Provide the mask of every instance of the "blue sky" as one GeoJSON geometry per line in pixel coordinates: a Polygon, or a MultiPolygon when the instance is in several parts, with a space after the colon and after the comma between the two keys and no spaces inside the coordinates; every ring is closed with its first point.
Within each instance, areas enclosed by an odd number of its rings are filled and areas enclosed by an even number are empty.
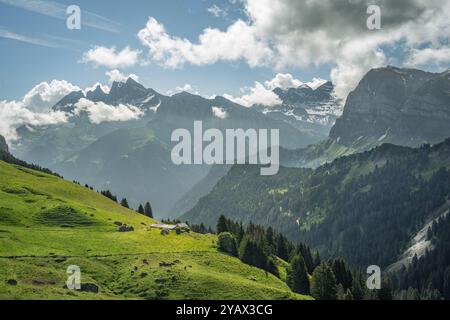
{"type": "MultiPolygon", "coordinates": [[[[100,15],[116,23],[118,27],[118,32],[109,32],[91,27],[82,26],[81,30],[67,30],[65,21],[0,2],[0,28],[21,35],[37,39],[52,40],[56,37],[67,40],[61,41],[66,48],[52,48],[0,37],[0,49],[2,56],[0,67],[4,76],[0,78],[0,100],[20,99],[25,93],[38,83],[55,79],[66,80],[81,87],[87,87],[98,81],[108,83],[105,74],[110,68],[79,63],[83,53],[96,44],[107,47],[116,46],[119,50],[128,45],[133,49],[145,51],[136,35],[138,30],[142,29],[150,16],[155,17],[172,34],[195,41],[204,28],[210,27],[225,29],[231,22],[240,17],[245,18],[240,11],[241,7],[237,5],[224,17],[216,17],[206,10],[213,5],[228,5],[228,1],[210,1],[154,0],[112,1],[104,0],[88,1],[57,1],[66,6],[73,4],[79,5],[82,11],[82,22],[84,10],[100,15]]],[[[251,68],[243,61],[219,62],[213,65],[199,66],[186,65],[180,69],[173,70],[162,67],[155,63],[144,66],[139,65],[121,69],[125,74],[134,73],[138,75],[141,83],[164,93],[177,87],[189,84],[196,90],[205,95],[221,94],[225,93],[238,94],[239,88],[252,85],[254,81],[264,81],[274,77],[274,71],[267,66],[251,68]]],[[[301,70],[297,68],[289,68],[290,72],[306,81],[315,76],[328,77],[328,69],[311,67],[301,70]]]]}
{"type": "MultiPolygon", "coordinates": [[[[280,73],[290,73],[296,81],[283,82],[287,87],[316,78],[331,79],[336,86],[336,94],[344,98],[356,85],[364,74],[372,68],[392,64],[438,71],[448,68],[450,61],[449,36],[450,4],[445,0],[424,1],[388,0],[373,0],[381,6],[383,24],[381,30],[368,30],[365,26],[367,17],[367,0],[344,1],[268,0],[132,0],[128,1],[88,0],[0,0],[0,67],[3,75],[0,79],[0,100],[19,100],[32,88],[43,81],[64,80],[83,89],[97,82],[108,84],[107,72],[117,68],[124,75],[135,74],[144,85],[163,93],[188,84],[199,93],[206,96],[227,94],[238,102],[251,104],[258,97],[270,96],[266,91],[279,82],[266,83],[280,73]],[[140,57],[127,65],[104,64],[101,57],[95,61],[83,58],[88,51],[98,47],[109,50],[115,48],[114,56],[127,47],[140,57]],[[66,28],[65,14],[57,10],[74,4],[81,8],[83,23],[90,22],[98,27],[83,25],[81,30],[70,30],[66,28]],[[140,30],[147,32],[145,37],[137,37],[140,30]],[[106,23],[108,31],[98,25],[106,23]],[[146,25],[150,18],[153,22],[151,26],[146,25]]],[[[93,52],[94,60],[99,56],[99,52],[93,52]]]]}

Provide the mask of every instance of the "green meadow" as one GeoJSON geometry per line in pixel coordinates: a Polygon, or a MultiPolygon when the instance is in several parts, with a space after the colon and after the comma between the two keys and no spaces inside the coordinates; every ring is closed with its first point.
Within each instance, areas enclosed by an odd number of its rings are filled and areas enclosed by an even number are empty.
{"type": "MultiPolygon", "coordinates": [[[[294,294],[282,280],[260,269],[244,264],[238,259],[219,252],[216,246],[216,236],[190,233],[162,235],[160,230],[149,227],[156,221],[123,207],[94,191],[63,179],[0,161],[0,299],[245,299],[310,299],[310,297],[294,294]],[[72,265],[80,266],[81,272],[81,282],[97,290],[70,290],[66,288],[67,268],[72,265]],[[133,232],[119,232],[118,223],[134,227],[133,232]]],[[[287,264],[281,260],[279,264],[281,278],[285,278],[287,264]]]]}

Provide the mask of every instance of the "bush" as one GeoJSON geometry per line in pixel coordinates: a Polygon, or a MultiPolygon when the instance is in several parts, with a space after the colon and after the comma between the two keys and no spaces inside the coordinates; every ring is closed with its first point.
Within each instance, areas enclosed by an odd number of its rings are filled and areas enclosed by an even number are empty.
{"type": "Polygon", "coordinates": [[[234,237],[231,233],[227,232],[223,232],[219,234],[218,239],[218,249],[223,252],[228,253],[234,256],[237,256],[237,248],[236,241],[234,237]]]}

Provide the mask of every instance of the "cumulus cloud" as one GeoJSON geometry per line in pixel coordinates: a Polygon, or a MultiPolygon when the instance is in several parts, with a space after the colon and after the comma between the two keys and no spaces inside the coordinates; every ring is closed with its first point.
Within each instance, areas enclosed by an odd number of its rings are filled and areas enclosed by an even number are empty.
{"type": "Polygon", "coordinates": [[[212,108],[213,115],[218,118],[221,119],[226,119],[228,116],[228,114],[225,109],[220,107],[214,106],[212,108]]]}
{"type": "Polygon", "coordinates": [[[104,122],[125,121],[134,120],[144,115],[144,112],[134,106],[126,105],[121,104],[117,106],[113,106],[106,104],[102,102],[93,102],[89,100],[83,98],[75,105],[75,109],[74,114],[78,115],[83,111],[87,113],[90,121],[95,124],[98,124],[104,122]]]}
{"type": "MultiPolygon", "coordinates": [[[[74,91],[82,91],[86,93],[93,90],[99,85],[106,94],[110,91],[109,87],[99,83],[94,84],[94,85],[83,90],[78,86],[71,83],[65,80],[53,80],[49,83],[45,82],[40,83],[34,87],[19,101],[0,101],[0,132],[9,142],[19,139],[16,129],[24,125],[42,126],[65,123],[73,115],[60,111],[52,111],[51,108],[64,97],[68,94],[74,91]]],[[[136,119],[143,115],[142,111],[135,107],[122,105],[115,107],[100,103],[94,103],[83,98],[77,106],[76,115],[83,110],[87,112],[92,123],[99,123],[107,121],[124,121],[136,119]]]]}
{"type": "Polygon", "coordinates": [[[362,77],[369,69],[387,64],[390,59],[387,48],[394,45],[405,50],[421,48],[431,44],[436,47],[448,42],[450,31],[450,2],[446,0],[398,0],[394,1],[376,0],[372,1],[362,0],[343,1],[329,0],[320,1],[300,0],[243,0],[244,11],[247,16],[245,20],[238,19],[225,30],[210,28],[203,30],[196,41],[180,38],[169,34],[161,23],[150,17],[145,28],[139,31],[138,36],[142,43],[148,48],[151,58],[162,65],[171,68],[179,68],[185,64],[200,65],[211,64],[221,61],[246,61],[250,67],[268,66],[280,71],[290,67],[306,68],[312,65],[330,65],[334,66],[330,76],[336,86],[336,92],[342,99],[355,87],[362,77]],[[369,4],[381,5],[382,30],[369,30],[366,25],[368,16],[367,9],[369,4]]]}
{"type": "Polygon", "coordinates": [[[246,107],[251,107],[254,105],[261,105],[272,106],[281,104],[282,102],[278,96],[271,90],[267,88],[260,82],[255,82],[254,87],[244,88],[240,90],[244,93],[241,97],[233,97],[232,95],[226,94],[223,96],[227,99],[234,102],[246,107]]]}
{"type": "Polygon", "coordinates": [[[299,80],[294,78],[291,74],[286,74],[278,73],[273,79],[265,82],[266,87],[271,90],[275,89],[276,88],[280,88],[284,90],[291,88],[296,88],[302,85],[304,83],[303,82],[299,80]]]}
{"type": "Polygon", "coordinates": [[[303,85],[306,85],[315,90],[316,89],[328,81],[320,78],[314,78],[308,82],[303,82],[300,80],[293,77],[295,76],[288,74],[277,73],[273,79],[264,82],[267,89],[274,90],[275,88],[279,88],[285,90],[292,88],[297,88],[303,85]]]}
{"type": "Polygon", "coordinates": [[[101,66],[105,66],[109,68],[114,68],[129,67],[135,65],[139,62],[140,51],[132,49],[128,46],[123,49],[119,51],[114,47],[109,48],[101,46],[96,46],[84,53],[82,57],[81,62],[86,64],[91,63],[96,67],[101,66]]]}
{"type": "MultiPolygon", "coordinates": [[[[51,111],[52,107],[65,96],[71,92],[76,91],[81,91],[81,88],[65,80],[52,80],[50,83],[46,82],[42,82],[33,87],[20,101],[0,101],[0,134],[4,136],[8,141],[13,141],[19,138],[16,129],[24,125],[43,126],[68,122],[67,121],[70,115],[60,111],[55,112],[51,111]]],[[[89,88],[83,91],[88,91],[89,88]]]]}
{"type": "Polygon", "coordinates": [[[25,106],[32,111],[37,112],[43,112],[47,111],[65,96],[73,91],[80,91],[81,89],[77,86],[70,83],[65,80],[54,80],[49,83],[47,82],[42,82],[37,85],[30,90],[24,97],[22,102],[24,106],[25,106]]]}
{"type": "Polygon", "coordinates": [[[439,48],[433,48],[417,49],[413,50],[407,61],[407,65],[414,67],[419,67],[424,65],[431,64],[438,66],[444,65],[448,65],[450,62],[450,48],[446,47],[439,48]]]}
{"type": "Polygon", "coordinates": [[[197,90],[194,89],[192,85],[188,84],[185,84],[181,86],[177,86],[175,89],[167,91],[167,95],[172,95],[183,92],[186,92],[197,95],[201,95],[200,94],[197,90]]]}
{"type": "Polygon", "coordinates": [[[294,78],[294,76],[290,74],[277,73],[273,79],[265,81],[263,85],[261,82],[255,82],[254,86],[241,88],[242,96],[240,97],[235,97],[229,94],[224,94],[224,97],[234,102],[250,108],[255,105],[275,106],[281,104],[282,102],[278,96],[273,91],[274,89],[279,88],[285,90],[292,88],[297,88],[303,85],[306,85],[315,90],[328,81],[318,78],[314,78],[308,82],[304,82],[298,79],[294,78]]]}
{"type": "Polygon", "coordinates": [[[30,125],[39,126],[63,123],[67,121],[67,115],[63,112],[34,112],[27,108],[27,106],[21,101],[0,101],[0,134],[4,136],[8,142],[9,142],[19,139],[16,129],[23,125],[29,124],[30,125]]]}
{"type": "Polygon", "coordinates": [[[139,77],[135,74],[132,73],[128,75],[126,75],[121,72],[117,69],[115,69],[105,73],[105,75],[109,78],[107,82],[111,83],[115,81],[119,82],[123,82],[127,80],[128,78],[132,78],[134,80],[138,82],[139,81],[139,77]]]}
{"type": "Polygon", "coordinates": [[[315,90],[316,89],[323,85],[328,81],[320,78],[314,78],[310,81],[305,83],[307,85],[311,88],[315,90]]]}
{"type": "Polygon", "coordinates": [[[243,21],[239,20],[232,24],[225,32],[218,29],[210,28],[205,29],[199,37],[198,42],[194,44],[187,39],[171,36],[166,32],[165,27],[154,18],[150,17],[145,27],[138,32],[138,37],[143,45],[147,47],[150,53],[151,58],[162,65],[169,68],[178,68],[187,63],[195,65],[204,65],[213,64],[220,61],[235,61],[241,59],[246,60],[249,65],[253,67],[267,63],[268,58],[271,57],[272,51],[267,44],[257,39],[256,30],[243,21]]]}

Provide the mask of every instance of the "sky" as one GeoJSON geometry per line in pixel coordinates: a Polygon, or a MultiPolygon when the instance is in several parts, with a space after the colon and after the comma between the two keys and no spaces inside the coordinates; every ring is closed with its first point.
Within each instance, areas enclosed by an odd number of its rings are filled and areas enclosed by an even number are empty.
{"type": "Polygon", "coordinates": [[[413,67],[435,72],[447,70],[450,64],[450,1],[446,0],[165,0],[0,0],[0,71],[0,117],[11,116],[12,108],[25,109],[35,121],[46,116],[34,113],[47,111],[53,103],[72,90],[86,90],[99,82],[106,90],[113,80],[123,80],[131,76],[147,87],[152,88],[163,94],[172,94],[183,90],[209,97],[221,95],[249,107],[254,103],[277,103],[271,91],[275,87],[287,88],[307,84],[314,87],[330,79],[336,86],[335,94],[344,99],[356,86],[364,74],[372,68],[393,64],[400,67],[413,67]],[[75,4],[81,9],[81,29],[69,30],[66,25],[67,15],[66,8],[75,4]]]}
{"type": "MultiPolygon", "coordinates": [[[[70,30],[66,28],[66,15],[63,11],[62,18],[56,18],[19,7],[16,3],[45,3],[49,1],[20,1],[0,1],[0,49],[3,55],[0,64],[3,75],[9,75],[0,79],[0,99],[18,99],[38,83],[55,79],[68,81],[81,87],[87,87],[97,82],[108,83],[107,72],[118,68],[125,75],[133,73],[138,75],[141,83],[164,94],[168,91],[188,85],[205,95],[238,94],[241,87],[250,86],[257,80],[264,81],[273,77],[274,73],[270,67],[251,68],[245,61],[218,62],[210,65],[196,66],[187,64],[178,69],[168,68],[154,62],[143,65],[139,63],[133,66],[97,66],[91,63],[80,63],[83,53],[96,46],[115,47],[118,53],[128,46],[132,50],[141,52],[141,59],[147,58],[148,51],[141,43],[137,35],[138,31],[145,27],[149,17],[153,17],[163,24],[171,34],[196,41],[204,29],[209,27],[225,29],[238,18],[245,18],[241,4],[236,6],[225,15],[216,16],[207,10],[214,6],[232,7],[228,1],[221,2],[213,1],[152,0],[110,1],[101,0],[87,1],[58,1],[57,3],[66,7],[72,4],[80,6],[82,23],[84,10],[97,14],[111,21],[116,32],[111,32],[90,26],[81,25],[81,30],[70,30]],[[50,43],[48,46],[2,37],[2,31],[7,31],[22,36],[50,43]],[[52,45],[61,46],[56,48],[52,45]]],[[[328,77],[327,71],[319,67],[302,71],[296,70],[300,77],[306,81],[315,76],[328,77]]]]}

